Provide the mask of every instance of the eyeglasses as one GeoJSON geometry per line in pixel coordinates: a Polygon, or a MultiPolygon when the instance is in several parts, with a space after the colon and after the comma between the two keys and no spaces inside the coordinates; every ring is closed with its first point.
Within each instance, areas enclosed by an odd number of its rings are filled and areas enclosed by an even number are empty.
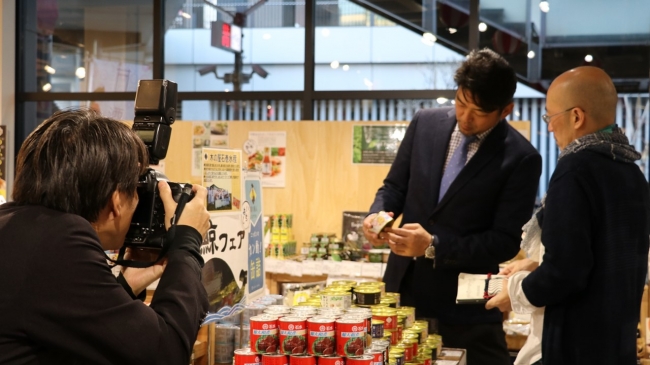
{"type": "Polygon", "coordinates": [[[565,113],[572,110],[573,109],[578,107],[572,107],[565,110],[551,115],[545,114],[541,116],[544,122],[548,124],[550,122],[551,118],[560,114],[565,113]]]}

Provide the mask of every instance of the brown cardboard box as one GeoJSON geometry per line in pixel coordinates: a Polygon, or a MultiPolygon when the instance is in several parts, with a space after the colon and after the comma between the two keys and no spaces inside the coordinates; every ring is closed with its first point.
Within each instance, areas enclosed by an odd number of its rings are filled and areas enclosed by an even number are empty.
{"type": "Polygon", "coordinates": [[[452,348],[447,348],[443,347],[441,352],[438,358],[434,364],[437,365],[466,365],[466,350],[462,349],[452,348]]]}

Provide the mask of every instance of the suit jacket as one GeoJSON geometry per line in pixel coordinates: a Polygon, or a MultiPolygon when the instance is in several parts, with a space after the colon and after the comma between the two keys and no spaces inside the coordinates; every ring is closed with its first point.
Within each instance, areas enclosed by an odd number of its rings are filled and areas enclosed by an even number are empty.
{"type": "MultiPolygon", "coordinates": [[[[207,296],[200,279],[201,270],[196,260],[186,251],[174,250],[169,253],[167,266],[149,306],[132,298],[116,280],[109,266],[98,238],[88,221],[79,216],[60,212],[38,206],[20,206],[8,203],[0,207],[0,364],[187,364],[202,320],[208,307],[207,296]]],[[[192,239],[200,241],[200,235],[193,228],[179,226],[175,239],[192,239]]]]}
{"type": "Polygon", "coordinates": [[[559,162],[550,181],[544,208],[539,217],[545,251],[543,263],[522,281],[523,291],[530,303],[538,307],[545,306],[544,325],[542,340],[542,357],[544,364],[636,364],[637,328],[648,263],[648,238],[650,234],[650,198],[645,177],[636,164],[615,159],[609,153],[605,154],[585,150],[564,156],[559,162]]]}
{"type": "MultiPolygon", "coordinates": [[[[395,212],[395,217],[402,215],[402,223],[418,223],[431,234],[437,235],[435,270],[432,260],[418,257],[414,264],[414,276],[417,280],[416,306],[417,316],[437,318],[444,323],[455,324],[500,322],[502,318],[498,310],[486,311],[483,305],[456,305],[457,280],[459,272],[478,273],[498,272],[498,264],[514,257],[519,249],[521,228],[529,219],[533,210],[541,168],[541,157],[531,144],[504,120],[500,121],[484,140],[476,153],[468,162],[439,203],[438,194],[450,138],[456,124],[455,111],[452,107],[418,111],[410,124],[389,172],[370,209],[371,213],[381,210],[395,212]]],[[[400,291],[400,284],[413,258],[397,256],[391,252],[384,277],[387,291],[400,291]]]]}

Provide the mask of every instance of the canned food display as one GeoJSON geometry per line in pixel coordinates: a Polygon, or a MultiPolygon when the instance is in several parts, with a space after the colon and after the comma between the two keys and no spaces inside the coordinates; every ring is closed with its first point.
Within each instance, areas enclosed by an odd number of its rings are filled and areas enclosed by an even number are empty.
{"type": "Polygon", "coordinates": [[[360,355],[362,356],[349,357],[347,358],[346,365],[373,365],[374,359],[375,358],[371,355],[360,355]]]}
{"type": "Polygon", "coordinates": [[[333,291],[331,292],[326,292],[321,294],[321,306],[325,308],[335,308],[346,309],[351,306],[351,297],[349,293],[341,291],[333,291]]]}
{"type": "Polygon", "coordinates": [[[366,332],[365,319],[361,318],[354,319],[353,317],[348,319],[343,319],[336,321],[336,333],[337,355],[346,357],[363,355],[364,353],[366,343],[365,338],[366,332]]]}
{"type": "Polygon", "coordinates": [[[384,336],[384,321],[382,320],[376,319],[372,319],[371,322],[371,334],[372,338],[376,339],[383,338],[384,336]]]}
{"type": "Polygon", "coordinates": [[[396,306],[397,308],[401,308],[400,302],[401,298],[400,293],[392,292],[386,292],[384,295],[384,297],[390,298],[394,298],[396,302],[396,306]]]}
{"type": "Polygon", "coordinates": [[[376,308],[372,310],[372,315],[373,319],[376,319],[384,321],[384,330],[397,330],[397,313],[395,309],[391,308],[376,308]]]}

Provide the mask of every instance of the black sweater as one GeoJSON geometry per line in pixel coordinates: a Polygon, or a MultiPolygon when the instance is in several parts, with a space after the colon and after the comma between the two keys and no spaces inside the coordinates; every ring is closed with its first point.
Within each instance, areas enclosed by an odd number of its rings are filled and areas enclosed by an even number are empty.
{"type": "Polygon", "coordinates": [[[607,155],[585,150],[566,156],[560,160],[550,182],[544,211],[539,216],[542,229],[542,241],[546,249],[542,264],[523,281],[522,287],[527,298],[536,307],[546,306],[542,343],[543,363],[548,364],[636,364],[636,336],[639,319],[641,299],[647,271],[650,207],[648,184],[637,165],[616,160],[607,155]]]}
{"type": "MultiPolygon", "coordinates": [[[[97,236],[89,223],[81,217],[36,206],[18,206],[11,203],[0,206],[0,364],[188,364],[199,327],[208,305],[206,294],[200,280],[200,266],[190,254],[181,250],[170,252],[166,269],[158,285],[150,306],[132,298],[116,280],[109,267],[97,236]]],[[[176,239],[196,239],[196,230],[178,230],[176,239]]]]}

